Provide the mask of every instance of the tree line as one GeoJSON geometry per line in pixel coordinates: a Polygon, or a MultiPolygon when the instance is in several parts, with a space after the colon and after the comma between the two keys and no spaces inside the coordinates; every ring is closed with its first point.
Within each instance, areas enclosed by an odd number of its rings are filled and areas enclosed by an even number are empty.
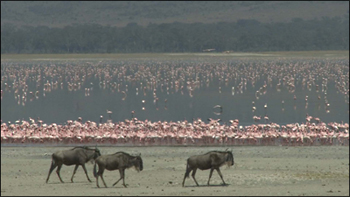
{"type": "Polygon", "coordinates": [[[349,17],[342,18],[338,17],[331,18],[325,17],[321,19],[305,20],[297,18],[287,23],[264,23],[254,20],[247,20],[243,19],[236,22],[221,22],[209,24],[201,23],[194,23],[190,24],[177,22],[160,24],[150,24],[147,26],[141,26],[136,23],[130,23],[124,27],[103,26],[98,24],[75,24],[59,28],[50,28],[46,26],[27,26],[17,27],[8,23],[3,24],[1,30],[1,54],[14,53],[142,53],[146,52],[150,53],[177,52],[200,52],[209,48],[214,49],[218,52],[225,51],[247,52],[272,51],[297,51],[320,50],[349,50],[349,17]]]}

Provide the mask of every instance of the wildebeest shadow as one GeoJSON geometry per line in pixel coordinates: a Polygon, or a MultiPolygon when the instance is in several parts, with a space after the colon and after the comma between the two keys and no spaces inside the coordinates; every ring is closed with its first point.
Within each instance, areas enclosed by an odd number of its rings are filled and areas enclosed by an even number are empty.
{"type": "MultiPolygon", "coordinates": [[[[107,187],[107,188],[103,185],[101,186],[100,184],[100,187],[95,186],[94,188],[98,189],[102,189],[105,188],[103,189],[116,188],[120,188],[121,189],[126,187],[122,186],[112,186],[112,185],[107,187]]],[[[126,184],[127,188],[125,189],[129,188],[129,184],[126,184]]]]}
{"type": "Polygon", "coordinates": [[[52,183],[52,185],[61,184],[67,184],[64,182],[65,183],[57,182],[49,182],[45,184],[51,185],[52,183]]]}
{"type": "Polygon", "coordinates": [[[118,187],[114,186],[116,187],[110,186],[109,186],[106,188],[105,186],[101,186],[99,187],[95,186],[91,188],[98,189],[128,189],[129,187],[126,188],[122,186],[123,187],[118,187]]]}
{"type": "Polygon", "coordinates": [[[195,185],[183,186],[186,188],[187,187],[191,188],[200,187],[226,187],[230,185],[231,184],[212,184],[208,185],[198,185],[200,186],[195,185]]]}
{"type": "Polygon", "coordinates": [[[90,182],[82,181],[74,181],[73,183],[69,181],[70,182],[63,182],[65,183],[57,182],[49,182],[45,184],[59,184],[57,185],[62,184],[92,184],[90,182]]]}

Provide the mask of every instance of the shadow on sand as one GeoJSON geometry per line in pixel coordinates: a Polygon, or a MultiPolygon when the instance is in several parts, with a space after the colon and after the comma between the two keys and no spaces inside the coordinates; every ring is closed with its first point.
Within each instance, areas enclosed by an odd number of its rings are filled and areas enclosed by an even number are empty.
{"type": "Polygon", "coordinates": [[[72,183],[71,181],[67,181],[63,183],[62,183],[58,181],[59,182],[49,182],[45,184],[59,184],[57,185],[62,184],[90,184],[94,182],[89,183],[91,182],[85,181],[75,181],[72,183]]]}
{"type": "Polygon", "coordinates": [[[200,186],[195,185],[183,186],[186,188],[187,187],[191,188],[200,187],[226,187],[230,185],[231,184],[212,184],[208,185],[198,185],[200,186]]]}

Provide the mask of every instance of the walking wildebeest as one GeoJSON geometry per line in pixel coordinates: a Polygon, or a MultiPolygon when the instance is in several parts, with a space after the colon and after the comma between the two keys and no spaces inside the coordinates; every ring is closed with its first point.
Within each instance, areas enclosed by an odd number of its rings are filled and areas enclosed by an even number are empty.
{"type": "Polygon", "coordinates": [[[226,151],[211,151],[205,154],[192,156],[187,159],[187,163],[186,170],[182,185],[184,187],[185,180],[188,176],[189,178],[189,174],[193,169],[192,176],[193,178],[198,187],[199,185],[195,178],[195,176],[197,168],[201,170],[205,170],[210,169],[210,173],[208,183],[207,183],[209,186],[210,179],[212,175],[213,170],[216,169],[222,180],[224,185],[226,184],[223,179],[223,177],[220,171],[219,167],[220,167],[225,164],[229,166],[235,165],[234,164],[234,160],[233,156],[232,151],[230,151],[224,150],[226,151]]]}
{"type": "Polygon", "coordinates": [[[96,146],[94,149],[84,146],[82,147],[75,147],[69,150],[59,151],[56,152],[52,154],[52,161],[48,176],[46,180],[46,184],[48,182],[50,175],[54,169],[58,166],[57,171],[56,171],[59,178],[62,183],[64,183],[63,182],[60,176],[60,171],[63,164],[64,164],[68,166],[73,165],[75,165],[75,170],[74,168],[73,174],[71,178],[71,182],[73,182],[73,177],[79,165],[82,165],[84,171],[86,175],[89,182],[91,182],[91,181],[88,176],[87,171],[84,164],[91,160],[95,160],[97,157],[101,155],[101,154],[98,148],[96,146]]]}
{"type": "Polygon", "coordinates": [[[93,171],[96,178],[96,183],[98,188],[99,187],[98,178],[98,176],[101,176],[101,178],[106,188],[107,186],[103,178],[103,174],[105,169],[112,171],[118,169],[120,174],[120,179],[113,184],[114,187],[122,178],[123,180],[123,187],[127,187],[125,183],[125,168],[129,168],[134,166],[135,168],[138,172],[143,170],[143,162],[140,154],[136,156],[133,156],[127,153],[123,152],[117,152],[113,154],[99,156],[95,161],[94,169],[93,171]],[[98,172],[96,172],[96,165],[100,166],[98,172]]]}

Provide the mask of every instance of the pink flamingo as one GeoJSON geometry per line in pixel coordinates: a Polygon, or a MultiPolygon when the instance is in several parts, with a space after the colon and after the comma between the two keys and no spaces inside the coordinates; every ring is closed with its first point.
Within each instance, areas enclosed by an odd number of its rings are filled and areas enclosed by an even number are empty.
{"type": "Polygon", "coordinates": [[[253,118],[255,122],[259,122],[261,118],[261,116],[257,117],[259,116],[253,116],[253,118]]]}

